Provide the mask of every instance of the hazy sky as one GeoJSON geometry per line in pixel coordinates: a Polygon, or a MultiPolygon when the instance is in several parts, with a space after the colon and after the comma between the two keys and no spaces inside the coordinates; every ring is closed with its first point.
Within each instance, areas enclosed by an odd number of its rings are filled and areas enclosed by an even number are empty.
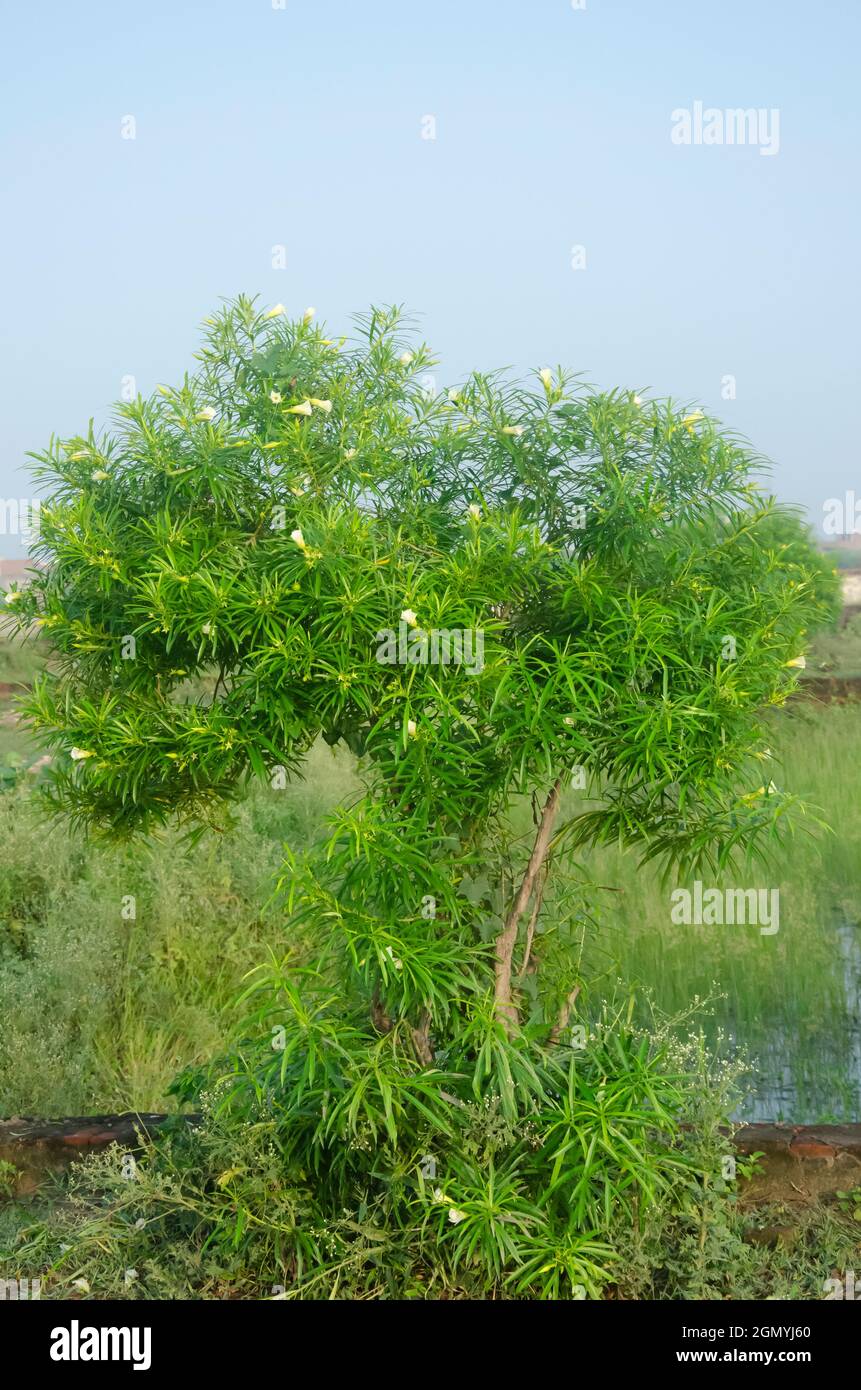
{"type": "MultiPolygon", "coordinates": [[[[567,365],[602,385],[625,385],[700,403],[744,433],[774,461],[777,493],[807,506],[818,526],[826,499],[861,485],[852,409],[859,367],[859,0],[587,0],[583,9],[566,0],[283,0],[78,0],[2,1],[3,12],[2,427],[0,498],[30,496],[24,452],[101,419],[129,376],[144,394],[190,367],[200,319],[223,297],[246,291],[299,312],[312,303],[337,332],[371,302],[402,302],[422,317],[423,334],[441,355],[440,386],[475,367],[567,365]],[[674,111],[761,107],[767,117],[751,143],[673,143],[674,111]],[[273,268],[273,249],[282,246],[287,268],[273,268]]],[[[0,535],[0,554],[23,554],[17,538],[0,535]]]]}

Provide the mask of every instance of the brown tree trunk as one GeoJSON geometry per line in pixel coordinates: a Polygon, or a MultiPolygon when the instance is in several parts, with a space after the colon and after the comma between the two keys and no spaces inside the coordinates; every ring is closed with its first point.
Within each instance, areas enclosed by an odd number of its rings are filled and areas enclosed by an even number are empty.
{"type": "Polygon", "coordinates": [[[527,867],[510,912],[495,944],[496,957],[495,968],[495,1000],[497,1011],[509,1036],[518,1024],[518,1012],[511,995],[512,960],[517,937],[519,923],[532,895],[538,876],[548,853],[553,827],[558,810],[562,780],[562,773],[552,787],[543,809],[527,867]]]}

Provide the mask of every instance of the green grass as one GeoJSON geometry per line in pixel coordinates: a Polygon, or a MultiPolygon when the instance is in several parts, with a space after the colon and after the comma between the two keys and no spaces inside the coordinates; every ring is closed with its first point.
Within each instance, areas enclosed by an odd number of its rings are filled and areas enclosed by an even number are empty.
{"type": "Polygon", "coordinates": [[[777,784],[821,808],[832,832],[812,837],[802,833],[775,854],[771,871],[753,870],[724,875],[715,886],[775,887],[780,889],[780,931],[763,936],[755,926],[675,926],[670,919],[670,887],[662,888],[653,869],[638,867],[634,856],[609,849],[594,853],[585,861],[597,881],[623,890],[604,897],[602,931],[587,938],[584,967],[587,978],[609,971],[650,987],[659,1008],[673,1014],[689,1004],[693,996],[722,995],[715,1005],[710,1033],[727,1032],[751,1053],[753,1094],[743,1114],[750,1118],[790,1118],[798,1122],[858,1118],[861,1077],[861,892],[861,722],[861,703],[813,708],[798,705],[775,718],[772,775],[777,784]]]}
{"type": "Polygon", "coordinates": [[[0,835],[4,847],[0,900],[0,1008],[5,1043],[0,1054],[0,1113],[70,1114],[128,1108],[171,1108],[165,1091],[180,1068],[213,1055],[221,1047],[232,1020],[232,1004],[246,972],[262,961],[271,947],[283,952],[290,943],[282,914],[266,906],[285,842],[298,849],[309,840],[324,809],[351,787],[349,761],[320,746],[309,760],[308,781],[281,792],[261,788],[237,811],[235,827],[222,835],[208,834],[191,850],[170,835],[148,848],[116,849],[90,844],[58,827],[50,832],[28,788],[0,795],[0,835]],[[135,899],[135,919],[128,918],[130,897],[135,899]]]}
{"type": "Polygon", "coordinates": [[[843,627],[821,633],[808,660],[806,677],[861,677],[861,614],[857,614],[843,627]]]}
{"type": "Polygon", "coordinates": [[[30,684],[36,675],[45,666],[46,652],[44,646],[36,636],[25,639],[2,635],[0,639],[0,682],[8,684],[30,684]]]}

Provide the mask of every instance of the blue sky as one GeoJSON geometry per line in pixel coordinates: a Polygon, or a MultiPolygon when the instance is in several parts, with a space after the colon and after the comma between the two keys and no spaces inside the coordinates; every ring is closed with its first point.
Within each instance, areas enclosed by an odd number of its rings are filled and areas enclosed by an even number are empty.
{"type": "MultiPolygon", "coordinates": [[[[703,404],[773,458],[778,495],[805,504],[819,525],[825,500],[861,484],[851,408],[859,366],[857,55],[861,49],[861,4],[850,0],[591,0],[580,10],[568,0],[312,0],[148,0],[135,4],[45,1],[5,9],[2,169],[6,211],[0,229],[3,268],[1,497],[30,496],[24,452],[104,418],[129,375],[144,394],[190,367],[200,319],[223,297],[244,291],[299,312],[312,303],[337,332],[371,302],[405,302],[441,358],[440,386],[476,367],[566,365],[601,385],[622,385],[703,404]],[[755,145],[677,145],[671,139],[672,113],[699,100],[707,107],[779,110],[779,152],[768,157],[755,145]],[[585,247],[586,269],[572,270],[572,246],[585,247]],[[286,247],[286,269],[272,269],[272,247],[286,247]],[[122,139],[121,120],[132,115],[137,138],[122,139]],[[421,138],[426,116],[436,119],[436,139],[421,138]]],[[[22,554],[18,539],[0,535],[0,554],[22,554]]]]}

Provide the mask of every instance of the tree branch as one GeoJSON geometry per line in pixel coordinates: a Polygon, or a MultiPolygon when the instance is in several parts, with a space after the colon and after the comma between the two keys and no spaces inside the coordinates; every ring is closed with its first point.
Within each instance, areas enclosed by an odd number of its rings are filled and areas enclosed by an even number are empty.
{"type": "Polygon", "coordinates": [[[544,869],[535,896],[532,911],[527,929],[523,961],[518,976],[523,977],[527,972],[529,966],[535,930],[543,899],[543,894],[547,879],[549,863],[545,863],[544,869]]]}
{"type": "Polygon", "coordinates": [[[553,827],[558,810],[563,774],[559,775],[552,788],[543,809],[527,867],[510,912],[495,944],[495,1004],[506,1031],[510,1036],[518,1024],[518,1011],[511,998],[512,961],[520,920],[530,900],[537,877],[547,856],[553,827]]]}

